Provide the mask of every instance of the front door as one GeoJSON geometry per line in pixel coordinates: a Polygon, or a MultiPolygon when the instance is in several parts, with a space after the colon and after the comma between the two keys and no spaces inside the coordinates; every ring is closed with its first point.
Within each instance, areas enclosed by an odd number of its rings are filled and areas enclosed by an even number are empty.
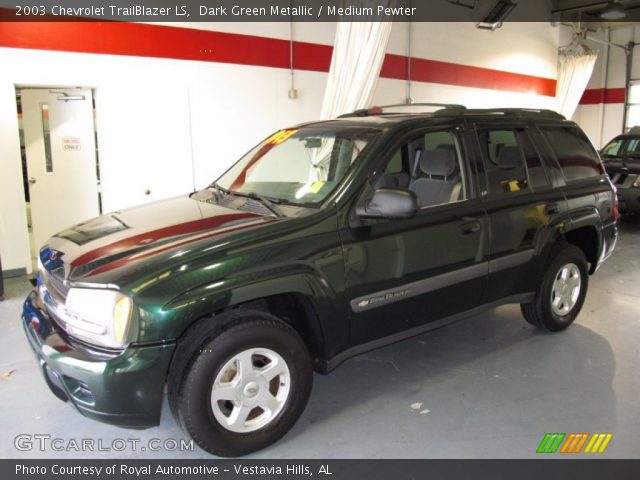
{"type": "Polygon", "coordinates": [[[90,89],[25,89],[21,90],[24,134],[34,242],[37,252],[52,235],[68,227],[98,215],[99,209],[97,169],[92,93],[90,89]]]}
{"type": "Polygon", "coordinates": [[[480,304],[488,272],[488,235],[484,209],[471,187],[470,165],[466,161],[460,134],[456,128],[418,132],[412,135],[390,154],[382,173],[375,178],[374,188],[389,187],[406,188],[415,192],[422,207],[413,218],[376,221],[369,225],[343,229],[341,233],[344,242],[347,284],[352,320],[351,345],[363,344],[387,336],[421,328],[426,324],[470,309],[480,304]]]}

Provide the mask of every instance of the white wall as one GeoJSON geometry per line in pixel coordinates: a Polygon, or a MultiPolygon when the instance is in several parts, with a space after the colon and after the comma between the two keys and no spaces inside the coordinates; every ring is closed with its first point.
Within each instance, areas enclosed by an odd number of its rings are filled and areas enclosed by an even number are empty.
{"type": "MultiPolygon", "coordinates": [[[[549,22],[511,23],[507,22],[499,29],[494,32],[476,29],[473,22],[415,23],[411,25],[412,35],[412,56],[434,60],[525,74],[549,78],[557,78],[557,50],[559,38],[559,28],[551,26],[549,22]]],[[[406,55],[409,23],[395,23],[393,29],[388,51],[392,53],[406,55]]]]}
{"type": "Polygon", "coordinates": [[[27,225],[22,174],[15,93],[13,86],[3,73],[0,77],[0,255],[3,271],[27,267],[31,265],[27,233],[27,225]]]}
{"type": "MultiPolygon", "coordinates": [[[[398,23],[394,24],[387,52],[402,55],[408,55],[408,34],[411,27],[411,56],[421,58],[554,79],[557,75],[557,53],[559,29],[545,22],[504,24],[502,28],[494,32],[479,30],[470,22],[451,23],[398,23]]],[[[457,103],[474,108],[507,107],[555,108],[555,97],[419,82],[411,82],[411,96],[416,102],[457,103]]],[[[379,82],[374,98],[373,104],[402,103],[407,97],[406,82],[382,78],[379,82]]]]}
{"type": "MultiPolygon", "coordinates": [[[[45,86],[83,86],[95,88],[104,212],[189,191],[207,185],[257,142],[276,129],[318,117],[326,81],[326,73],[296,71],[295,80],[300,98],[291,101],[287,96],[290,79],[289,70],[203,62],[0,48],[0,64],[4,73],[0,77],[0,250],[5,271],[30,266],[21,171],[14,89],[16,85],[45,86]]],[[[559,30],[547,24],[506,24],[496,32],[477,31],[472,24],[413,24],[412,56],[551,78],[556,78],[556,54],[559,30]]],[[[520,93],[413,82],[412,95],[415,100],[460,103],[473,107],[514,106],[553,108],[554,98],[520,93]]],[[[189,24],[197,28],[288,39],[289,24],[226,24],[189,24]]],[[[328,23],[293,25],[295,40],[331,45],[336,25],[328,23]]],[[[381,78],[378,84],[373,104],[396,103],[406,98],[406,82],[381,78]]],[[[405,55],[407,51],[407,24],[395,24],[393,29],[388,52],[405,55]]]]}

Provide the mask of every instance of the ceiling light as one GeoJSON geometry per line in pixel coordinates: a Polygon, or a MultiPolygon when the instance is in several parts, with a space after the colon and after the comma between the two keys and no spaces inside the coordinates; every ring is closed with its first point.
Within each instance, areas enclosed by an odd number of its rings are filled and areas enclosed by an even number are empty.
{"type": "Polygon", "coordinates": [[[478,28],[493,31],[501,27],[503,22],[516,6],[516,3],[510,0],[498,0],[480,22],[475,26],[478,28]]]}
{"type": "Polygon", "coordinates": [[[620,2],[616,0],[610,2],[600,15],[601,18],[608,20],[616,20],[624,18],[626,15],[624,8],[620,2]]]}

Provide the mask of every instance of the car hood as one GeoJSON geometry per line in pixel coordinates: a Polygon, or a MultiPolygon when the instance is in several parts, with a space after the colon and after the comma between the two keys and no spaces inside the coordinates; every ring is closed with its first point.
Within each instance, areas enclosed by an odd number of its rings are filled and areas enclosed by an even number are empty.
{"type": "Polygon", "coordinates": [[[182,256],[199,252],[206,248],[212,249],[224,243],[230,236],[287,219],[261,215],[252,212],[237,210],[183,196],[152,203],[103,215],[72,227],[53,236],[40,253],[40,260],[48,271],[58,271],[57,275],[71,282],[100,283],[117,283],[118,279],[144,267],[152,267],[154,263],[162,264],[182,256]]]}

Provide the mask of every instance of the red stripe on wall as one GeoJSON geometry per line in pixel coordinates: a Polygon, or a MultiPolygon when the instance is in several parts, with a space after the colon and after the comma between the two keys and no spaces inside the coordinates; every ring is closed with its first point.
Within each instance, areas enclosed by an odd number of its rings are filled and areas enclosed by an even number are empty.
{"type": "MultiPolygon", "coordinates": [[[[416,58],[411,59],[411,74],[412,80],[425,82],[497,90],[503,90],[549,96],[555,96],[556,80],[477,67],[439,61],[416,58]]],[[[387,53],[381,72],[381,77],[407,80],[407,57],[387,53]]]]}
{"type": "Polygon", "coordinates": [[[611,88],[607,89],[601,88],[599,89],[589,89],[585,91],[580,101],[580,104],[603,104],[624,103],[625,99],[625,88],[611,88]]]}
{"type": "MultiPolygon", "coordinates": [[[[0,25],[0,46],[33,49],[102,54],[125,55],[147,57],[205,61],[282,68],[289,68],[289,44],[286,40],[192,29],[134,23],[112,22],[35,22],[31,23],[5,22],[0,25]]],[[[333,49],[328,46],[295,41],[294,48],[296,67],[305,70],[328,71],[333,49]]]]}
{"type": "MultiPolygon", "coordinates": [[[[32,23],[0,22],[0,46],[18,48],[177,59],[226,63],[281,68],[289,68],[289,41],[263,37],[147,24],[114,22],[36,22],[32,23]]],[[[452,63],[416,58],[411,59],[411,76],[413,81],[434,83],[553,96],[555,95],[556,80],[452,63]]],[[[294,68],[301,70],[329,72],[332,53],[332,46],[295,41],[294,46],[294,68]]],[[[408,57],[387,53],[380,75],[385,78],[406,80],[408,57]]]]}

